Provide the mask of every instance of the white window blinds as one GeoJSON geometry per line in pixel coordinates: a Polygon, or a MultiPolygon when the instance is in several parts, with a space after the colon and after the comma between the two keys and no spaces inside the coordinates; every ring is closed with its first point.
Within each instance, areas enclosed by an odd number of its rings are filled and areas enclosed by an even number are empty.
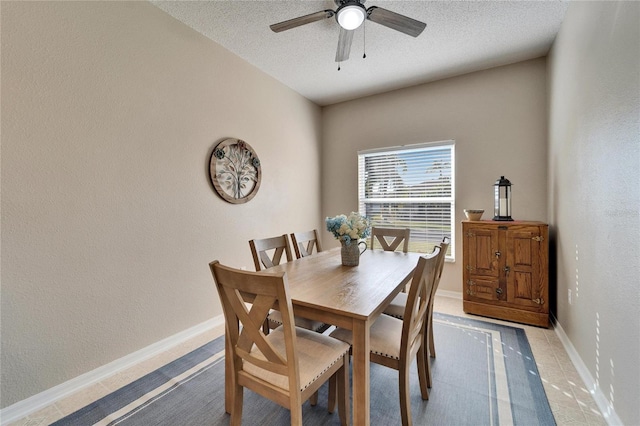
{"type": "Polygon", "coordinates": [[[453,259],[455,201],[454,188],[454,141],[448,141],[429,144],[424,144],[358,152],[358,167],[359,211],[370,218],[373,226],[401,228],[411,228],[410,251],[427,253],[447,235],[452,240],[447,255],[448,259],[453,259]]]}

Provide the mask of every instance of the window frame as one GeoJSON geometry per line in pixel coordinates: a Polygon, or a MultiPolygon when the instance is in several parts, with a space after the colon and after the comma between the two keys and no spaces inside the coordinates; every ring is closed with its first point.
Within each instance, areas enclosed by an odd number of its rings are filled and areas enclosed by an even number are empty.
{"type": "MultiPolygon", "coordinates": [[[[444,260],[451,262],[455,262],[455,226],[456,222],[455,215],[456,210],[455,183],[455,140],[446,140],[442,141],[412,144],[363,150],[357,152],[358,157],[358,208],[361,215],[366,213],[365,203],[409,203],[413,204],[436,203],[446,203],[450,204],[451,211],[450,216],[450,244],[448,253],[444,260]],[[365,195],[365,157],[380,156],[397,153],[409,154],[412,152],[420,152],[440,149],[444,147],[449,148],[451,157],[450,171],[451,193],[449,197],[423,197],[373,198],[366,199],[365,195]]],[[[431,243],[428,239],[426,243],[431,243]]]]}

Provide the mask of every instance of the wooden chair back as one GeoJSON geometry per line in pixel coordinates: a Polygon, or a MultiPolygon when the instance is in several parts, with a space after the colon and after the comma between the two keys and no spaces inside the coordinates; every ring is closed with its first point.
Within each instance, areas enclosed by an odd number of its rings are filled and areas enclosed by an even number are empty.
{"type": "Polygon", "coordinates": [[[239,271],[222,265],[217,261],[213,261],[210,266],[221,301],[227,326],[228,337],[234,357],[237,371],[242,369],[242,360],[278,374],[286,375],[295,370],[295,342],[291,333],[293,321],[292,306],[286,290],[286,280],[283,273],[274,274],[239,271]],[[262,325],[270,310],[274,306],[278,306],[282,314],[285,333],[285,338],[288,342],[286,354],[280,354],[269,343],[262,332],[262,325]],[[259,359],[249,353],[255,344],[266,359],[259,359]],[[251,301],[250,305],[246,304],[247,299],[251,301]]]}
{"type": "Polygon", "coordinates": [[[316,253],[323,251],[320,240],[318,230],[315,229],[307,232],[295,232],[291,234],[291,238],[295,253],[297,259],[311,255],[314,251],[314,247],[316,253]]]}
{"type": "Polygon", "coordinates": [[[402,250],[404,253],[408,253],[408,248],[410,236],[410,228],[392,228],[372,227],[371,232],[371,241],[370,248],[374,249],[374,244],[377,240],[384,251],[396,251],[402,242],[402,250]]]}
{"type": "Polygon", "coordinates": [[[257,393],[262,394],[261,390],[282,393],[279,389],[246,372],[246,362],[257,367],[289,378],[289,389],[300,389],[296,353],[296,341],[294,337],[292,306],[287,290],[287,283],[283,273],[274,274],[240,271],[222,265],[217,261],[213,261],[210,266],[222,304],[226,323],[226,337],[232,358],[231,363],[234,377],[238,384],[256,390],[257,393]],[[282,353],[272,346],[262,331],[262,326],[270,310],[275,304],[282,314],[286,352],[282,353]],[[244,304],[245,300],[252,300],[252,305],[244,304]],[[258,348],[258,352],[251,352],[254,345],[258,348]]]}
{"type": "Polygon", "coordinates": [[[430,301],[432,290],[437,272],[439,257],[440,247],[436,247],[432,253],[420,258],[414,272],[407,298],[403,323],[401,342],[400,359],[409,363],[413,358],[421,347],[423,342],[423,337],[427,331],[427,315],[429,311],[430,301]]]}
{"type": "MultiPolygon", "coordinates": [[[[331,377],[336,377],[339,384],[341,424],[346,425],[349,411],[346,402],[348,398],[347,359],[348,345],[338,341],[344,347],[335,349],[328,359],[319,358],[311,363],[320,369],[314,373],[312,382],[305,381],[304,390],[301,382],[306,373],[300,368],[299,354],[317,356],[322,350],[317,345],[323,341],[312,339],[313,348],[308,347],[309,339],[304,334],[299,338],[294,323],[293,309],[285,273],[251,272],[234,269],[214,261],[209,264],[222,305],[226,324],[225,338],[231,374],[226,377],[231,380],[233,406],[231,410],[231,425],[241,425],[244,387],[291,410],[291,425],[302,425],[302,404],[317,392],[318,388],[331,377]],[[277,333],[264,334],[261,329],[271,309],[275,305],[282,315],[282,324],[277,333]]],[[[319,334],[317,339],[335,340],[319,334]]],[[[312,331],[303,330],[304,333],[315,335],[312,331]]]]}
{"type": "MultiPolygon", "coordinates": [[[[434,280],[434,282],[429,303],[428,322],[428,347],[424,348],[431,357],[436,358],[435,345],[433,331],[433,316],[435,296],[443,270],[447,251],[450,244],[450,237],[445,236],[439,246],[440,250],[439,259],[434,280]]],[[[431,386],[431,375],[429,373],[428,381],[431,386]]]]}
{"type": "Polygon", "coordinates": [[[256,271],[260,271],[280,264],[284,253],[287,263],[293,260],[290,248],[287,234],[285,234],[280,236],[262,239],[255,239],[249,241],[256,271]]]}
{"type": "Polygon", "coordinates": [[[440,250],[439,259],[436,271],[436,275],[432,292],[433,295],[435,295],[443,270],[447,251],[450,244],[450,239],[447,235],[441,240],[443,241],[439,244],[440,250]]]}

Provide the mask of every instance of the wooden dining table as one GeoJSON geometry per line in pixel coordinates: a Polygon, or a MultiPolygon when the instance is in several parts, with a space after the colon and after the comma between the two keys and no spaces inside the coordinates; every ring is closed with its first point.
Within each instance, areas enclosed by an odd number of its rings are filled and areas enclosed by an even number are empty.
{"type": "MultiPolygon", "coordinates": [[[[336,248],[269,268],[264,271],[285,272],[295,316],[300,316],[351,330],[353,334],[352,355],[352,367],[353,425],[370,425],[370,326],[410,280],[419,257],[419,253],[388,252],[380,250],[367,250],[361,254],[358,266],[342,266],[340,248],[336,248]]],[[[229,413],[232,405],[230,400],[232,393],[227,385],[226,394],[226,408],[229,413]]]]}

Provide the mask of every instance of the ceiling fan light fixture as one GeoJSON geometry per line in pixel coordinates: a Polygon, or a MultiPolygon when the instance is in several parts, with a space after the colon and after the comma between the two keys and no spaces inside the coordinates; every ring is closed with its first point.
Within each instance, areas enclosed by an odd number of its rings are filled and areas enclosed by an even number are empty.
{"type": "Polygon", "coordinates": [[[339,9],[337,12],[337,20],[340,26],[346,30],[353,30],[357,28],[361,25],[365,18],[366,12],[364,8],[361,4],[347,4],[339,9]]]}

